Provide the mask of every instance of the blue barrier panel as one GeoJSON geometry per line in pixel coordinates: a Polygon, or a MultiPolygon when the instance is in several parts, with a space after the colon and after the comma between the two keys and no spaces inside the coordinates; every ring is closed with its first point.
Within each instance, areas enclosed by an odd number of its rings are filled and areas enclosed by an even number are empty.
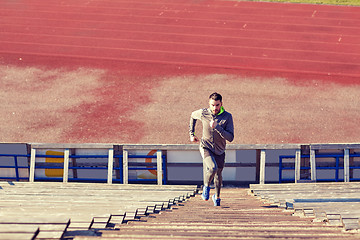
{"type": "MultiPolygon", "coordinates": [[[[1,165],[0,163],[0,168],[6,168],[15,169],[15,177],[10,177],[0,176],[0,179],[13,180],[17,181],[24,180],[28,180],[28,177],[20,177],[19,173],[19,169],[29,169],[29,166],[18,166],[18,158],[23,157],[30,158],[30,154],[25,155],[23,154],[0,154],[0,157],[13,158],[13,165],[1,165]]],[[[120,178],[113,179],[113,182],[123,183],[123,165],[122,161],[123,157],[122,155],[114,155],[114,159],[118,159],[118,163],[119,167],[113,167],[113,170],[118,170],[120,174],[120,178]]],[[[156,163],[138,163],[138,167],[129,167],[129,170],[157,170],[157,166],[156,163]]],[[[108,180],[105,178],[83,178],[74,177],[67,179],[70,181],[80,181],[101,182],[105,182],[108,180]]],[[[69,158],[77,159],[86,158],[94,158],[107,159],[109,155],[70,155],[69,158]]],[[[72,169],[76,169],[107,170],[107,167],[91,166],[93,167],[80,166],[69,166],[69,170],[72,169]]],[[[61,181],[64,179],[61,177],[35,177],[35,180],[46,181],[61,181]]],[[[162,164],[164,174],[163,179],[163,184],[166,184],[167,173],[166,168],[166,157],[167,156],[163,155],[163,166],[162,164]]],[[[63,169],[63,166],[52,166],[48,162],[46,166],[36,166],[36,168],[41,169],[63,169]]],[[[51,155],[37,154],[36,157],[39,158],[63,158],[63,155],[51,155]]],[[[157,181],[156,179],[131,179],[132,182],[150,182],[157,181]]],[[[156,158],[156,156],[140,155],[130,155],[129,158],[156,158]]]]}
{"type": "Polygon", "coordinates": [[[0,176],[1,179],[12,180],[18,181],[22,180],[26,180],[29,178],[21,177],[20,178],[19,169],[29,169],[29,166],[19,166],[18,163],[18,158],[21,157],[26,157],[26,158],[30,157],[30,155],[18,154],[0,154],[0,158],[1,157],[13,158],[14,162],[14,165],[8,166],[10,165],[0,165],[0,168],[11,168],[15,169],[15,177],[6,177],[0,176]]]}
{"type": "MultiPolygon", "coordinates": [[[[100,182],[106,182],[107,180],[108,179],[102,178],[84,178],[74,177],[70,178],[69,176],[68,181],[79,181],[100,182]]],[[[69,155],[69,158],[82,159],[90,158],[94,158],[107,159],[109,155],[69,155]]],[[[72,169],[76,169],[83,170],[87,169],[96,170],[107,170],[107,167],[101,167],[97,166],[92,167],[88,167],[80,166],[82,167],[73,166],[69,166],[69,170],[72,169]]],[[[35,177],[35,180],[39,180],[42,181],[46,180],[57,181],[61,181],[64,179],[61,177],[35,177]]],[[[36,166],[36,168],[41,169],[63,169],[63,166],[52,166],[48,162],[46,166],[36,166]]],[[[38,158],[64,158],[64,156],[60,155],[52,155],[36,154],[37,159],[38,158]]]]}
{"type": "MultiPolygon", "coordinates": [[[[129,162],[129,166],[134,166],[132,167],[128,167],[128,170],[157,170],[157,163],[133,163],[129,162]]],[[[167,183],[166,178],[167,180],[166,161],[166,156],[164,155],[162,155],[162,162],[163,174],[163,178],[162,180],[164,185],[168,184],[167,183]]],[[[140,159],[145,158],[143,159],[150,158],[156,159],[158,157],[155,155],[128,155],[128,158],[131,159],[140,159]]],[[[157,179],[128,179],[129,182],[134,182],[132,183],[139,182],[157,182],[157,179]]]]}
{"type": "MultiPolygon", "coordinates": [[[[316,166],[316,170],[335,170],[335,178],[321,179],[316,179],[316,181],[336,181],[334,182],[344,181],[344,179],[340,178],[339,177],[339,170],[344,170],[344,166],[340,166],[340,159],[341,159],[345,158],[343,154],[336,153],[332,154],[319,154],[314,157],[319,158],[335,158],[335,166],[328,166],[324,167],[320,166],[316,166]]],[[[283,156],[279,156],[279,183],[286,182],[293,182],[296,180],[294,179],[284,179],[282,176],[282,172],[286,170],[294,170],[295,172],[295,166],[291,167],[284,167],[283,164],[283,159],[294,159],[295,161],[295,155],[281,155],[283,156]]],[[[349,157],[360,157],[360,154],[350,154],[349,157]]],[[[360,169],[360,166],[350,166],[350,169],[360,169]]],[[[301,158],[310,158],[310,155],[301,155],[301,158]]],[[[309,167],[302,167],[299,169],[304,170],[308,170],[311,168],[309,167]]],[[[355,181],[360,180],[359,178],[350,178],[350,181],[355,181]]]]}

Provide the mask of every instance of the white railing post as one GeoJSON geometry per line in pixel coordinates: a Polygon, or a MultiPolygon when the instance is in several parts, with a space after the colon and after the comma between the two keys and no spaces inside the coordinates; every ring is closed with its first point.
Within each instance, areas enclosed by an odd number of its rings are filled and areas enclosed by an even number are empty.
{"type": "Polygon", "coordinates": [[[30,164],[29,177],[29,182],[34,182],[35,172],[35,164],[36,154],[36,150],[35,148],[31,148],[30,164]]]}
{"type": "Polygon", "coordinates": [[[350,182],[350,174],[349,153],[349,149],[344,149],[344,182],[350,182]]]}
{"type": "Polygon", "coordinates": [[[316,181],[317,178],[316,173],[316,163],[315,150],[311,149],[310,152],[310,160],[311,176],[311,181],[317,182],[316,181]]]}
{"type": "Polygon", "coordinates": [[[260,155],[260,181],[259,179],[260,183],[260,184],[264,184],[265,182],[265,169],[266,163],[265,165],[266,159],[266,154],[265,150],[261,150],[260,155]]]}
{"type": "Polygon", "coordinates": [[[157,183],[158,185],[162,185],[163,173],[162,164],[163,166],[162,156],[162,152],[163,151],[159,150],[157,152],[157,183]]]}
{"type": "Polygon", "coordinates": [[[69,168],[69,153],[70,153],[69,149],[65,149],[64,152],[64,158],[63,175],[63,183],[67,183],[68,182],[69,168]]]}
{"type": "Polygon", "coordinates": [[[297,149],[295,155],[295,183],[299,183],[297,182],[300,180],[301,160],[301,150],[299,149],[297,149]]]}
{"type": "Polygon", "coordinates": [[[114,149],[112,148],[108,150],[108,169],[107,182],[108,184],[112,184],[113,174],[113,170],[114,154],[114,149]]]}
{"type": "Polygon", "coordinates": [[[128,184],[128,150],[123,150],[123,184],[128,184]]]}

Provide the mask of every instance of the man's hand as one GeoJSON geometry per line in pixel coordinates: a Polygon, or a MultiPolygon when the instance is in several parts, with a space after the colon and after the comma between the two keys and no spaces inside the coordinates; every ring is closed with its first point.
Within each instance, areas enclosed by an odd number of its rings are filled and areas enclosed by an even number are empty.
{"type": "Polygon", "coordinates": [[[190,141],[193,142],[199,142],[199,139],[194,135],[195,136],[190,136],[190,141]]]}
{"type": "Polygon", "coordinates": [[[216,121],[212,120],[210,122],[210,126],[211,128],[215,128],[216,127],[218,123],[216,121]]]}

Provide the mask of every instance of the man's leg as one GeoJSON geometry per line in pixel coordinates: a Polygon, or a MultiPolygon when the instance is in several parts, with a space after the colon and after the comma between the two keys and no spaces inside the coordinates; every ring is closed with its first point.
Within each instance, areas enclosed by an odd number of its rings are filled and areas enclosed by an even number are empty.
{"type": "Polygon", "coordinates": [[[214,177],[215,193],[218,199],[219,197],[220,199],[220,194],[222,183],[222,172],[223,168],[218,168],[214,177]]]}
{"type": "Polygon", "coordinates": [[[203,188],[203,192],[201,196],[203,200],[207,201],[209,199],[210,195],[210,186],[212,180],[213,180],[215,173],[216,175],[217,165],[215,159],[212,153],[207,149],[200,147],[200,152],[203,158],[204,172],[203,180],[204,184],[203,188]]]}
{"type": "Polygon", "coordinates": [[[221,154],[223,155],[215,155],[215,160],[218,167],[216,170],[214,177],[215,192],[218,199],[219,197],[220,199],[220,192],[222,184],[222,172],[224,167],[225,161],[225,153],[221,154]]]}
{"type": "Polygon", "coordinates": [[[213,153],[211,153],[211,151],[205,148],[200,148],[200,152],[202,156],[204,164],[205,169],[204,174],[204,186],[209,186],[215,175],[217,171],[217,164],[213,153]]]}
{"type": "Polygon", "coordinates": [[[221,154],[223,155],[215,155],[215,159],[218,167],[215,174],[214,179],[215,189],[215,193],[212,197],[213,203],[214,201],[214,206],[220,206],[221,199],[220,198],[220,192],[222,184],[222,171],[224,167],[225,161],[225,153],[221,154]]]}

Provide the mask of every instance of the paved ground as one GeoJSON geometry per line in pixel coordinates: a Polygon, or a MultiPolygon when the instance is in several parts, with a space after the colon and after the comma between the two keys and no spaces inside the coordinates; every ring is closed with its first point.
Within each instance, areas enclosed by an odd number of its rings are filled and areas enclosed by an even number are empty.
{"type": "Polygon", "coordinates": [[[360,109],[358,100],[360,68],[359,62],[360,52],[359,38],[360,8],[352,7],[236,1],[177,1],[163,0],[130,2],[126,1],[96,1],[81,0],[49,1],[32,0],[28,1],[1,1],[0,6],[1,17],[0,56],[0,113],[0,142],[72,142],[165,143],[188,143],[188,122],[191,111],[207,106],[207,96],[215,90],[224,95],[224,108],[233,113],[236,129],[234,143],[259,143],[360,142],[358,123],[360,118],[360,109]]]}

